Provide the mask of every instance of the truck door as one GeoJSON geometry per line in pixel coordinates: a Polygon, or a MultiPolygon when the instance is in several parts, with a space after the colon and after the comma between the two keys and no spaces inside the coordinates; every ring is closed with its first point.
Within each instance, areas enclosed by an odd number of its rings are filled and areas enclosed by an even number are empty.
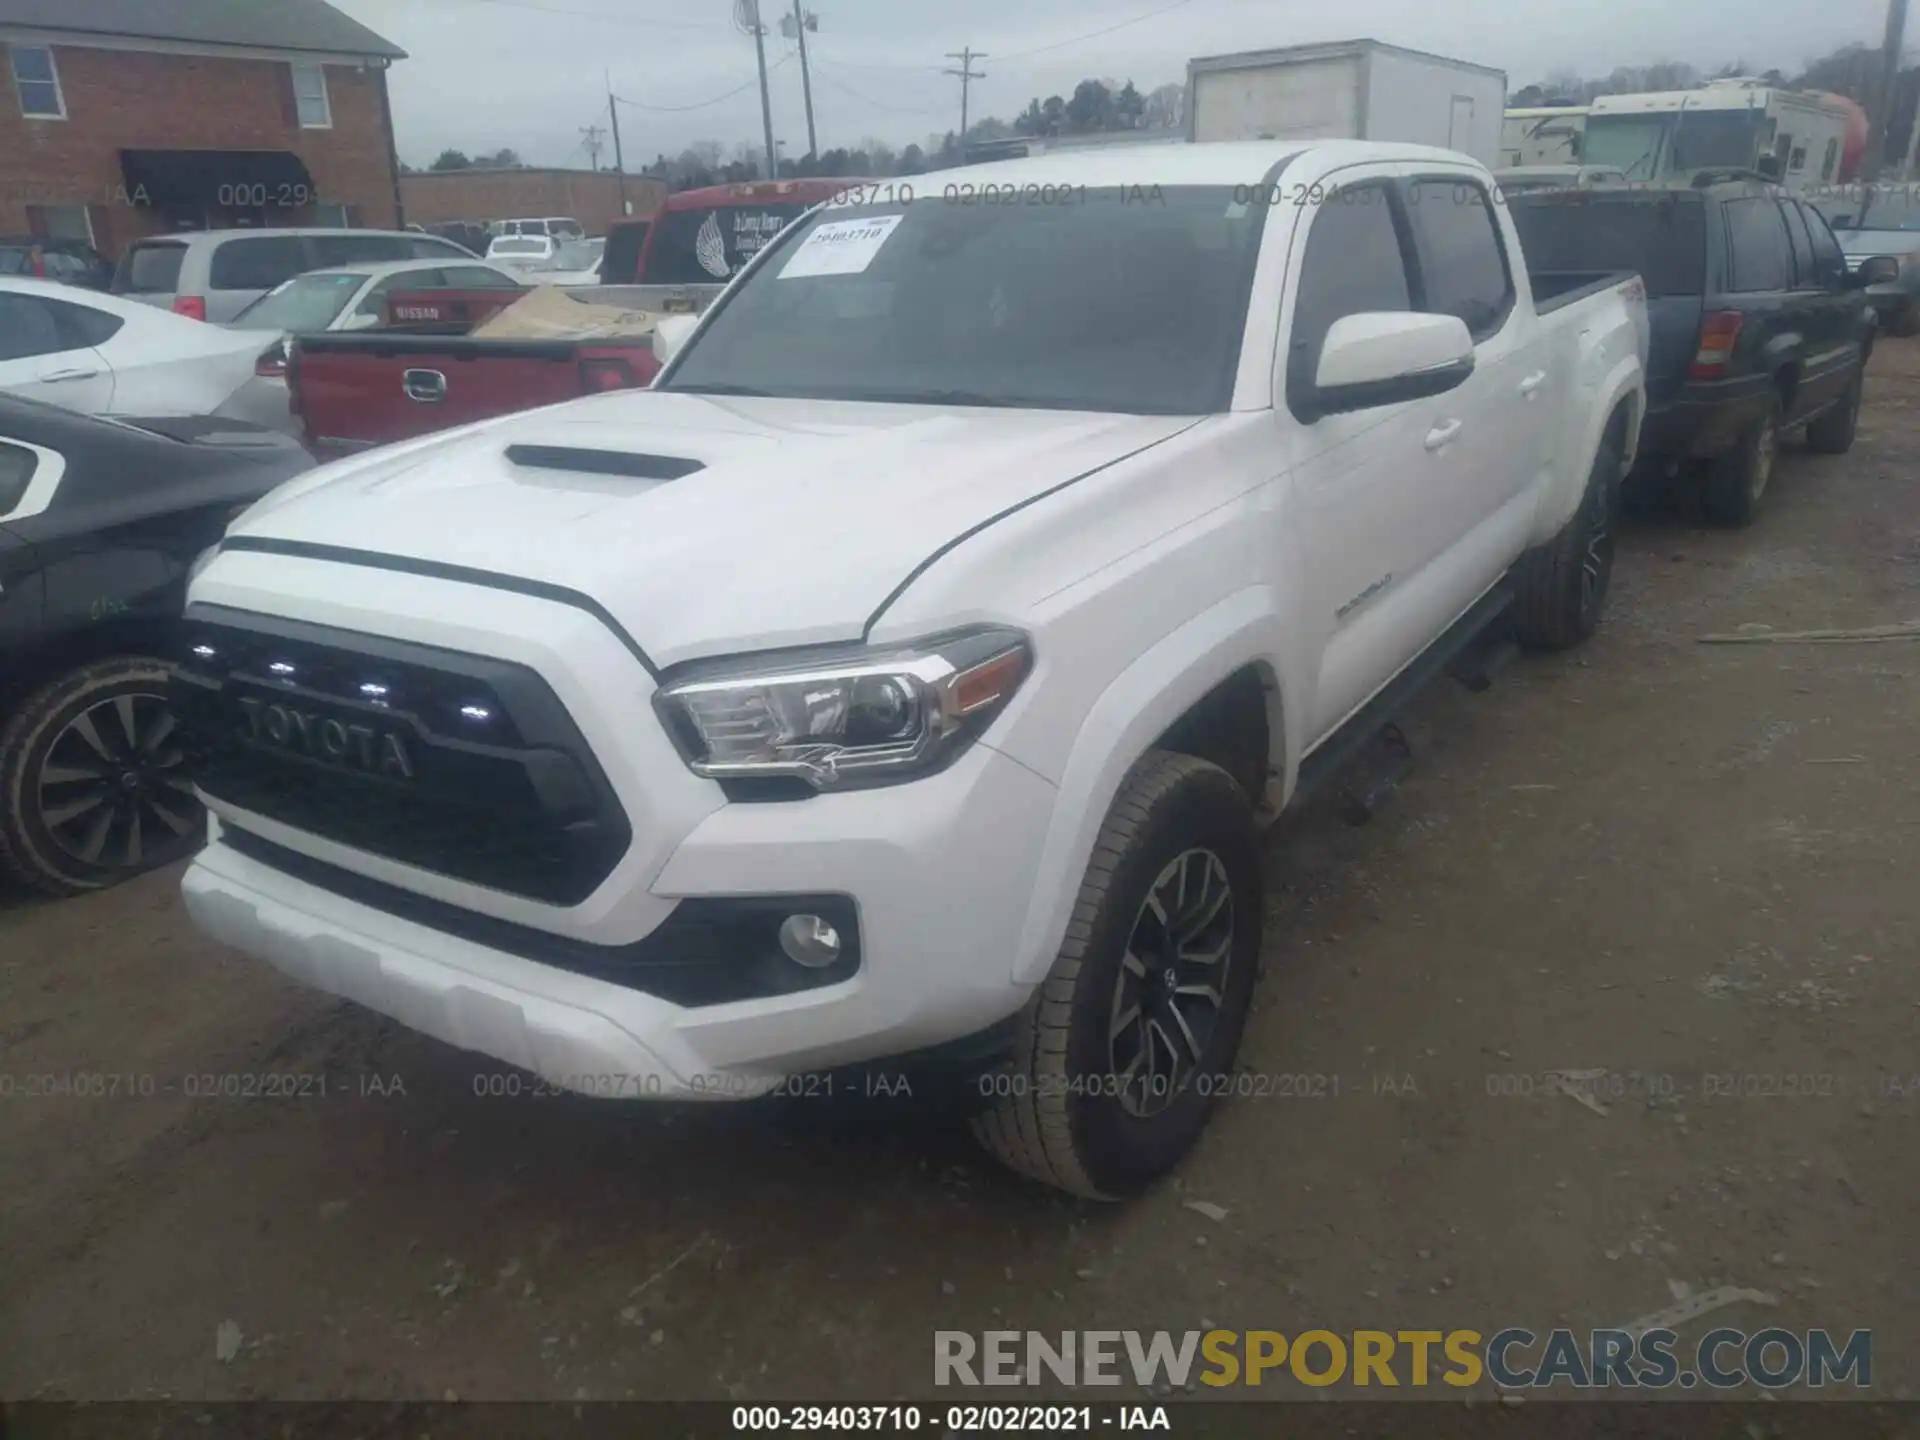
{"type": "Polygon", "coordinates": [[[1380,406],[1344,414],[1320,416],[1292,400],[1302,379],[1312,381],[1328,329],[1346,315],[1414,310],[1410,235],[1394,176],[1376,165],[1337,175],[1325,203],[1305,209],[1306,244],[1294,243],[1293,319],[1282,331],[1279,364],[1288,392],[1277,397],[1276,422],[1287,429],[1293,464],[1292,501],[1276,546],[1280,564],[1296,568],[1312,653],[1319,663],[1307,721],[1312,737],[1322,737],[1395,675],[1435,632],[1427,592],[1429,566],[1449,545],[1458,503],[1451,494],[1452,459],[1432,437],[1449,423],[1448,397],[1380,406]]]}
{"type": "Polygon", "coordinates": [[[1472,153],[1474,133],[1475,105],[1473,97],[1455,94],[1451,102],[1448,148],[1472,153]]]}

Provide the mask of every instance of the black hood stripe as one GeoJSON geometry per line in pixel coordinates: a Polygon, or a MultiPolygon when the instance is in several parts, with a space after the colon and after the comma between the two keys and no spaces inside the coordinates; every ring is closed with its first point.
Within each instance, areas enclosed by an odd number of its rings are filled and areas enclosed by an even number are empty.
{"type": "Polygon", "coordinates": [[[630,652],[657,683],[661,672],[640,645],[603,605],[581,592],[553,584],[475,568],[338,546],[263,537],[240,536],[227,538],[220,547],[224,551],[266,553],[390,571],[519,594],[563,604],[594,617],[630,652]]]}

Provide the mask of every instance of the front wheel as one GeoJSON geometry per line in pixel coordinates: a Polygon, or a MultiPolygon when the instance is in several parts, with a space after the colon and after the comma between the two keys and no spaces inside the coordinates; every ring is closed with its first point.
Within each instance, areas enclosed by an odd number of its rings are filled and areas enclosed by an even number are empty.
{"type": "Polygon", "coordinates": [[[0,732],[0,869],[22,883],[51,895],[70,895],[104,887],[187,856],[201,844],[205,816],[190,784],[167,696],[167,672],[159,660],[119,656],[59,676],[29,696],[0,732]]]}
{"type": "Polygon", "coordinates": [[[1010,1066],[991,1077],[992,1106],[973,1121],[977,1137],[1009,1167],[1073,1194],[1115,1200],[1136,1192],[1178,1163],[1200,1137],[1222,1086],[1213,1082],[1232,1066],[1251,1002],[1260,952],[1263,910],[1262,867],[1252,804],[1227,772],[1199,759],[1155,750],[1136,763],[1107,814],[1055,964],[1020,1016],[1010,1066]]]}

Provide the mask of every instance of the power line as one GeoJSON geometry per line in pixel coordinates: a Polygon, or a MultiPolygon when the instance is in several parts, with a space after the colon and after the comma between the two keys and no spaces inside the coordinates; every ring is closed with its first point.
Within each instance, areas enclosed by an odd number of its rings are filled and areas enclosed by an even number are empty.
{"type": "MultiPolygon", "coordinates": [[[[759,83],[757,78],[711,99],[687,105],[665,106],[646,104],[618,96],[613,97],[621,104],[636,109],[658,113],[680,113],[707,108],[721,103],[755,87],[759,83]]],[[[768,66],[769,74],[791,60],[791,55],[780,58],[768,66]]]]}
{"type": "Polygon", "coordinates": [[[718,30],[724,28],[716,25],[684,21],[661,20],[631,15],[611,15],[601,12],[575,10],[537,3],[537,0],[479,0],[477,2],[577,19],[588,19],[610,24],[637,25],[652,29],[718,30]]]}
{"type": "Polygon", "coordinates": [[[1054,51],[1083,43],[1118,31],[1171,12],[1191,4],[1195,0],[1174,0],[1169,4],[1107,27],[1065,40],[1021,51],[1002,54],[998,58],[1001,62],[1054,51]]]}
{"type": "MultiPolygon", "coordinates": [[[[821,81],[859,101],[877,109],[904,114],[930,114],[944,111],[945,106],[905,106],[877,100],[861,92],[830,74],[822,73],[817,76],[821,81]]],[[[814,58],[814,66],[818,69],[827,63],[814,58]]]]}

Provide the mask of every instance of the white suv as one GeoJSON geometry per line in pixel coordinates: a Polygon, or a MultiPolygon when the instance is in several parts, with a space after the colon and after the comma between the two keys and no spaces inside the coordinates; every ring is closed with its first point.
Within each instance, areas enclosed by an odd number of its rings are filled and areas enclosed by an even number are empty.
{"type": "Polygon", "coordinates": [[[344,461],[285,487],[242,518],[193,586],[178,684],[215,833],[184,881],[188,907],[207,932],[306,981],[589,1095],[739,1099],[846,1066],[968,1065],[980,1134],[1013,1165],[1084,1195],[1126,1195],[1178,1160],[1228,1081],[1261,953],[1261,826],[1489,626],[1546,648],[1576,644],[1598,621],[1610,571],[1613,498],[1639,431],[1646,313],[1634,276],[1558,276],[1538,301],[1488,172],[1459,154],[1390,144],[1262,144],[1066,154],[857,189],[783,232],[698,322],[653,388],[512,416],[344,461]]]}

